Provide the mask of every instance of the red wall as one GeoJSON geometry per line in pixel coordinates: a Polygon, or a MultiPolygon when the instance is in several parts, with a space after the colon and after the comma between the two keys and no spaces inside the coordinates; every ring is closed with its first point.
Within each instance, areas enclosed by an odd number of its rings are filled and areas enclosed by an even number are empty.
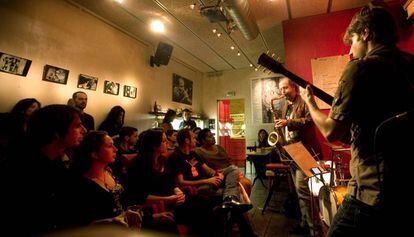
{"type": "MultiPolygon", "coordinates": [[[[286,62],[285,64],[286,68],[308,81],[312,82],[311,59],[315,58],[346,54],[349,52],[349,46],[344,45],[342,41],[342,36],[352,17],[359,9],[354,9],[334,13],[295,19],[283,22],[284,41],[285,47],[286,62]]],[[[401,15],[400,6],[397,2],[390,5],[391,10],[398,20],[399,25],[400,37],[399,47],[404,50],[414,53],[414,27],[412,24],[404,28],[399,24],[403,21],[401,15]]],[[[329,148],[324,144],[325,140],[318,130],[317,135],[318,140],[321,145],[323,157],[325,159],[329,159],[331,155],[329,148]]],[[[326,109],[325,113],[330,112],[326,109]]]]}

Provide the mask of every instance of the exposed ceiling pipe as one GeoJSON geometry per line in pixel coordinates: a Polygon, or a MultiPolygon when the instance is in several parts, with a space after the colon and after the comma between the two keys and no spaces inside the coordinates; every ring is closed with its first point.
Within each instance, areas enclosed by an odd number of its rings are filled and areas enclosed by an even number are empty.
{"type": "Polygon", "coordinates": [[[249,5],[248,0],[223,0],[224,6],[227,12],[238,28],[244,37],[248,40],[252,40],[256,38],[259,32],[255,17],[254,16],[249,5]]]}

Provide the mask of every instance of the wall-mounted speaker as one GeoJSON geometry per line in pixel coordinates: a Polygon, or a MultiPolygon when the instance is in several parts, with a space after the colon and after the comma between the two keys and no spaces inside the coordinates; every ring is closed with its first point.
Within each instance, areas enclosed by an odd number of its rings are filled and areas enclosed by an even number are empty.
{"type": "Polygon", "coordinates": [[[150,63],[151,67],[154,67],[154,65],[158,66],[163,65],[168,65],[172,53],[173,47],[173,46],[163,42],[160,42],[158,45],[155,55],[150,57],[150,63]]]}

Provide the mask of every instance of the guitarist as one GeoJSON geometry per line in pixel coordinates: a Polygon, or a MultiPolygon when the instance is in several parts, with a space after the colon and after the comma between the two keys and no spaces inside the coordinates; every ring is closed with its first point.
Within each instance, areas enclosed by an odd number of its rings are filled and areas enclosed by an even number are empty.
{"type": "MultiPolygon", "coordinates": [[[[287,77],[284,77],[279,79],[279,88],[280,92],[284,97],[281,102],[283,104],[282,109],[281,118],[275,120],[275,129],[281,129],[285,144],[280,145],[284,145],[301,141],[308,149],[312,148],[311,143],[312,137],[313,123],[306,104],[299,94],[299,87],[287,77]]],[[[310,192],[307,180],[305,180],[305,176],[302,171],[291,164],[291,172],[295,187],[295,190],[298,196],[301,215],[301,223],[290,232],[293,234],[301,234],[307,235],[316,228],[315,227],[312,221],[310,199],[310,192]]]]}
{"type": "MultiPolygon", "coordinates": [[[[410,213],[408,204],[401,195],[401,184],[411,185],[412,181],[408,177],[402,177],[412,171],[413,145],[413,139],[399,139],[402,133],[412,131],[413,126],[412,115],[414,96],[414,67],[412,55],[399,51],[396,47],[398,38],[395,24],[391,14],[383,8],[378,6],[369,5],[362,8],[353,18],[348,27],[344,36],[344,42],[351,45],[350,53],[355,59],[348,64],[341,77],[329,115],[326,115],[318,108],[309,85],[302,96],[308,107],[313,120],[325,138],[330,142],[339,141],[346,132],[351,131],[351,159],[350,168],[352,177],[348,185],[348,192],[331,225],[328,236],[383,236],[386,230],[391,229],[395,232],[401,231],[405,233],[411,227],[405,224],[400,212],[410,213]],[[398,137],[382,133],[388,126],[398,137]],[[374,144],[382,139],[386,141],[379,146],[374,144]],[[399,220],[398,226],[393,226],[395,220],[399,220]],[[399,164],[396,171],[396,159],[399,164]]],[[[394,232],[393,236],[404,236],[394,232]]]]}

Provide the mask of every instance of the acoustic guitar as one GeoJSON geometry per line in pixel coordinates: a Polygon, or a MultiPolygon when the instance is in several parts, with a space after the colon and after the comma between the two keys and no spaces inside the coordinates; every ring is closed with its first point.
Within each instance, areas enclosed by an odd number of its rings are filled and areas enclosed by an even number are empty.
{"type": "Polygon", "coordinates": [[[304,88],[308,85],[312,88],[314,95],[329,105],[331,105],[333,101],[333,96],[332,96],[315,86],[288,70],[279,62],[268,55],[264,53],[262,53],[258,60],[258,64],[266,68],[275,73],[279,73],[284,75],[290,79],[303,88],[304,88]]]}

